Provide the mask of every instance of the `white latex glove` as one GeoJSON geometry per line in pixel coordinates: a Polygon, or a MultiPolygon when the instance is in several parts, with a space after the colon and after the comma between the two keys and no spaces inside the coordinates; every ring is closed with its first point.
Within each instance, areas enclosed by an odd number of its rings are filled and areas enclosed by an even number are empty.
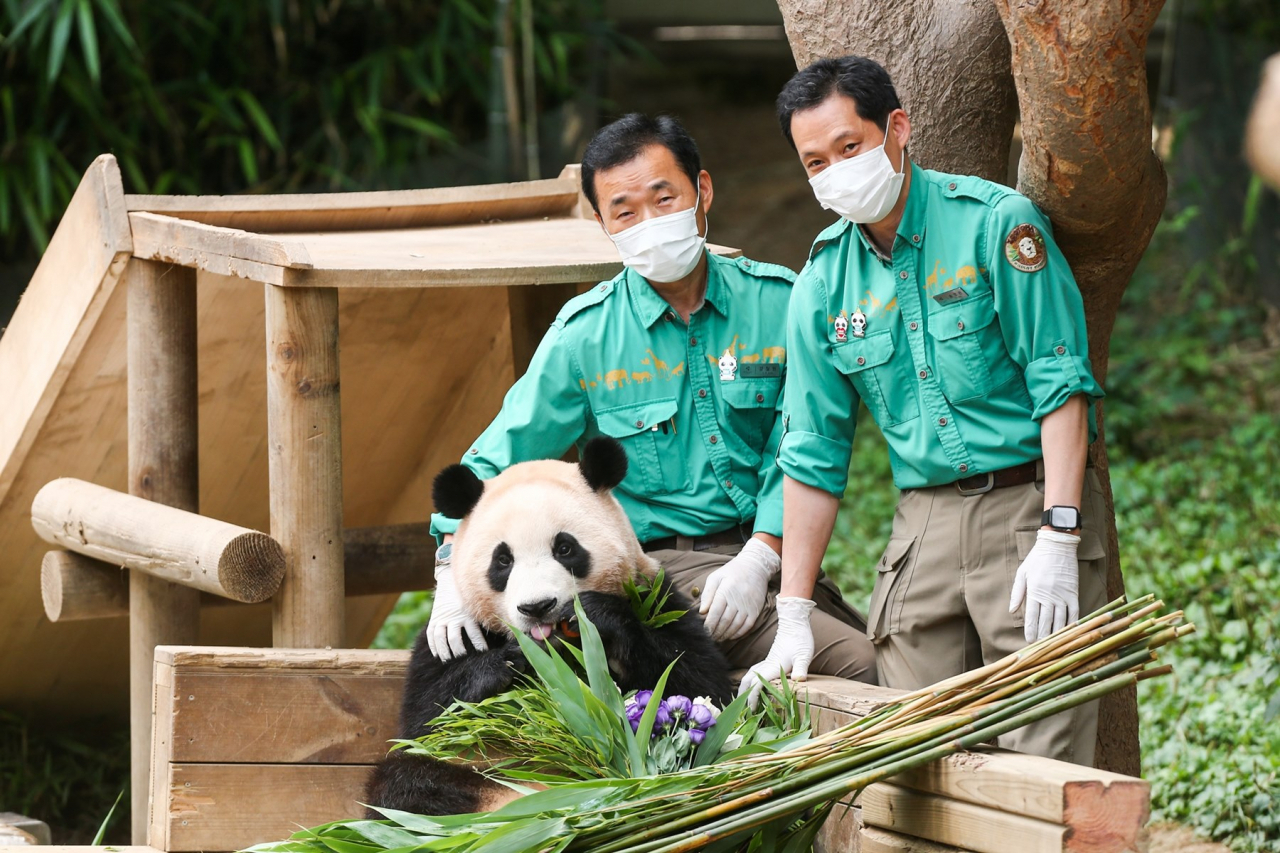
{"type": "Polygon", "coordinates": [[[776,601],[778,624],[774,642],[765,660],[752,666],[740,684],[738,696],[750,691],[750,705],[754,709],[763,686],[763,680],[772,680],[789,674],[794,681],[806,681],[808,667],[814,655],[814,643],[810,621],[810,612],[816,604],[813,600],[796,597],[778,597],[776,601]]]}
{"type": "Polygon", "coordinates": [[[449,568],[440,565],[435,572],[436,584],[433,606],[427,628],[428,645],[433,655],[444,662],[469,653],[462,637],[464,630],[476,651],[486,651],[488,646],[479,624],[464,611],[449,568]]]}
{"type": "Polygon", "coordinates": [[[1024,631],[1028,644],[1079,620],[1079,567],[1077,553],[1080,537],[1072,534],[1042,529],[1038,532],[1036,543],[1018,569],[1015,578],[1009,608],[1012,614],[1025,600],[1024,631]]]}
{"type": "Polygon", "coordinates": [[[771,578],[781,570],[781,557],[759,539],[751,538],[736,556],[708,576],[700,601],[699,612],[703,616],[705,626],[715,641],[735,640],[745,635],[757,622],[764,606],[768,585],[771,578]]]}

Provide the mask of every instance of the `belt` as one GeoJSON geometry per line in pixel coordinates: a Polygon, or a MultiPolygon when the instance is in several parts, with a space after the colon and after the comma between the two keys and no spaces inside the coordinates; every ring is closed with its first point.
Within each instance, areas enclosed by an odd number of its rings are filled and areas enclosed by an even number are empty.
{"type": "Polygon", "coordinates": [[[1027,484],[1037,481],[1039,460],[1033,460],[1019,465],[983,474],[974,475],[957,480],[952,484],[962,496],[980,495],[995,489],[1027,484]]]}
{"type": "Polygon", "coordinates": [[[754,518],[724,530],[698,537],[676,536],[669,536],[652,539],[642,543],[642,549],[646,552],[661,550],[676,550],[703,551],[715,547],[742,545],[753,535],[754,518]]]}

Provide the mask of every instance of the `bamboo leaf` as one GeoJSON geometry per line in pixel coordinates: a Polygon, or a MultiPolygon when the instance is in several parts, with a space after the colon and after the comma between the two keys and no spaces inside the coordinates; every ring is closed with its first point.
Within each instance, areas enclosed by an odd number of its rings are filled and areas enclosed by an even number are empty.
{"type": "Polygon", "coordinates": [[[38,20],[56,0],[35,0],[28,5],[25,12],[18,20],[5,40],[12,41],[17,39],[33,24],[38,20]]]}
{"type": "Polygon", "coordinates": [[[541,819],[534,818],[510,822],[484,835],[472,849],[472,853],[525,853],[539,850],[542,845],[553,838],[567,833],[567,826],[563,818],[541,819]]]}
{"type": "Polygon", "coordinates": [[[57,78],[63,63],[73,21],[75,0],[62,0],[52,30],[48,60],[47,81],[52,84],[57,78]]]}
{"type": "Polygon", "coordinates": [[[236,90],[236,95],[252,122],[264,139],[273,150],[282,151],[283,146],[272,122],[256,97],[250,91],[243,89],[236,90]]]}
{"type": "Polygon", "coordinates": [[[727,739],[733,732],[740,718],[747,708],[749,696],[743,693],[722,710],[716,722],[707,732],[702,744],[699,745],[694,757],[693,766],[700,767],[714,762],[717,756],[727,739]]]}
{"type": "MultiPolygon", "coordinates": [[[[115,31],[116,35],[127,47],[136,49],[137,45],[122,16],[116,0],[96,0],[96,5],[103,15],[111,29],[115,31]]],[[[176,4],[180,7],[184,4],[176,4]]]]}
{"type": "Polygon", "coordinates": [[[92,81],[96,83],[100,80],[100,61],[98,43],[94,22],[91,0],[77,0],[78,21],[77,26],[87,70],[92,81]]]}
{"type": "Polygon", "coordinates": [[[414,846],[419,843],[419,836],[401,828],[389,825],[385,823],[371,820],[358,820],[344,825],[374,844],[387,848],[414,846]]]}

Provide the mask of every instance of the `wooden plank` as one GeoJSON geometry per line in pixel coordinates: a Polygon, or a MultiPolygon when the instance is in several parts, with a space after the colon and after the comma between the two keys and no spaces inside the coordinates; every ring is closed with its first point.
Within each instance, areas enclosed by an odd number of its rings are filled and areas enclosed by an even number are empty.
{"type": "Polygon", "coordinates": [[[350,673],[334,668],[312,670],[197,672],[175,668],[172,703],[179,712],[174,716],[171,761],[181,763],[373,764],[387,754],[390,739],[398,737],[398,720],[404,680],[403,669],[376,673],[350,673]]]}
{"type": "Polygon", "coordinates": [[[566,215],[577,203],[577,185],[571,178],[475,186],[375,192],[217,196],[174,196],[128,195],[123,198],[129,211],[147,211],[218,226],[240,228],[250,231],[338,231],[421,227],[566,215]]]}
{"type": "MultiPolygon", "coordinates": [[[[585,285],[559,284],[536,287],[522,286],[511,286],[507,288],[507,296],[511,326],[510,336],[514,371],[517,377],[524,374],[536,349],[563,305],[585,285]]],[[[590,287],[593,282],[584,286],[590,287]]]]}
{"type": "MultiPolygon", "coordinates": [[[[70,509],[78,530],[77,545],[86,542],[91,531],[111,529],[110,519],[95,519],[87,505],[114,494],[127,504],[150,509],[149,519],[168,513],[198,518],[198,385],[196,327],[196,277],[194,271],[134,259],[126,270],[128,307],[128,495],[72,479],[54,482],[73,485],[61,495],[78,495],[82,502],[71,499],[61,506],[70,509]]],[[[194,643],[200,627],[197,590],[148,573],[133,571],[130,575],[130,697],[132,842],[145,843],[148,828],[147,797],[149,793],[154,649],[158,643],[194,643]]],[[[142,526],[145,545],[153,545],[166,528],[142,526]]],[[[32,510],[51,492],[48,486],[38,494],[32,510]]]]}
{"type": "Polygon", "coordinates": [[[192,672],[203,671],[216,673],[240,671],[247,672],[303,672],[342,670],[343,674],[377,676],[393,674],[403,677],[409,661],[410,652],[406,650],[321,648],[262,648],[200,645],[196,646],[161,646],[156,649],[156,663],[192,672]]]}
{"type": "Polygon", "coordinates": [[[215,226],[148,212],[131,212],[129,216],[135,257],[176,263],[180,251],[194,252],[198,262],[209,256],[251,261],[262,264],[290,268],[310,268],[311,262],[305,246],[297,241],[270,237],[237,229],[215,226]]]}
{"type": "Polygon", "coordinates": [[[856,838],[857,847],[847,849],[857,850],[857,853],[973,853],[968,850],[925,840],[875,827],[862,827],[856,838]]]}
{"type": "Polygon", "coordinates": [[[858,853],[858,839],[861,828],[860,808],[841,801],[835,805],[814,840],[813,853],[858,853]]]}
{"type": "Polygon", "coordinates": [[[168,824],[166,851],[240,850],[259,843],[282,840],[299,829],[339,819],[361,817],[365,811],[359,803],[370,768],[365,765],[329,765],[171,764],[163,814],[168,824]]]}
{"type": "Polygon", "coordinates": [[[0,407],[0,503],[4,500],[22,464],[126,266],[132,251],[121,176],[114,156],[102,154],[88,167],[0,341],[0,376],[5,377],[4,405],[0,407]]]}
{"type": "Polygon", "coordinates": [[[172,762],[172,747],[174,743],[174,728],[178,718],[179,698],[173,690],[174,670],[171,657],[161,653],[163,649],[182,648],[159,646],[155,651],[155,660],[153,672],[152,739],[148,793],[146,807],[147,843],[167,851],[169,842],[168,833],[169,769],[172,762]]]}
{"type": "Polygon", "coordinates": [[[984,750],[958,755],[894,777],[895,784],[991,808],[1014,812],[1050,822],[1072,825],[1074,834],[1095,836],[1112,834],[1125,837],[1132,845],[1149,815],[1150,785],[1144,780],[1073,764],[1004,750],[984,750]]]}
{"type": "Polygon", "coordinates": [[[341,422],[338,323],[338,297],[336,291],[310,288],[281,288],[266,286],[268,440],[270,469],[271,531],[286,553],[286,577],[273,603],[273,644],[278,647],[341,647],[345,639],[344,606],[341,422]]]}
{"type": "Polygon", "coordinates": [[[880,783],[868,787],[861,795],[862,818],[865,825],[878,827],[944,844],[965,847],[979,853],[1062,853],[1069,850],[1082,852],[1087,849],[1068,845],[1069,832],[1064,826],[916,791],[891,784],[880,783]]]}
{"type": "MultiPolygon", "coordinates": [[[[32,527],[46,541],[90,557],[155,577],[164,582],[249,603],[263,602],[274,594],[284,574],[284,556],[280,545],[266,534],[73,478],[61,478],[44,485],[32,503],[32,527]]],[[[174,466],[177,454],[172,454],[153,465],[138,463],[134,483],[138,490],[154,491],[156,482],[174,466]]],[[[149,425],[175,424],[173,416],[146,418],[149,425]]],[[[190,475],[196,476],[195,439],[191,437],[190,475]]],[[[195,390],[190,395],[192,428],[195,421],[195,390]]],[[[191,493],[195,496],[199,486],[192,482],[191,493]]]]}

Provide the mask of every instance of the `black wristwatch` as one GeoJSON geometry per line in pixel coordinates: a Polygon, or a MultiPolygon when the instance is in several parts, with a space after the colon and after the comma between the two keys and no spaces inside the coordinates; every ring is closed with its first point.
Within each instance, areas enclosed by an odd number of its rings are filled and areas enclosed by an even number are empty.
{"type": "Polygon", "coordinates": [[[1068,532],[1078,529],[1083,525],[1079,508],[1067,506],[1053,506],[1043,511],[1040,524],[1062,532],[1068,532]]]}

